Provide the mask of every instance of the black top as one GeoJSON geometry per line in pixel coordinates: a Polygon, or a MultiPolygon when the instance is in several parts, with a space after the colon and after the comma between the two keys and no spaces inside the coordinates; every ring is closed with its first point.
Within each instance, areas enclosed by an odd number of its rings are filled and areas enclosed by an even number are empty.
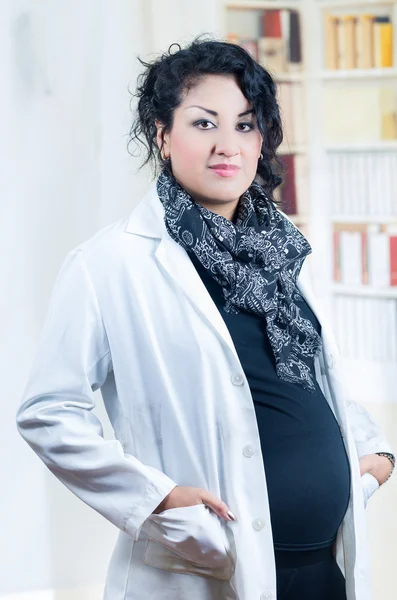
{"type": "MultiPolygon", "coordinates": [[[[243,310],[237,314],[227,313],[223,310],[225,302],[221,286],[207,272],[195,256],[189,254],[192,261],[225,322],[228,328],[251,390],[257,419],[267,482],[274,546],[280,550],[306,550],[324,547],[332,544],[346,511],[350,493],[350,472],[348,459],[337,421],[315,378],[313,360],[309,363],[316,386],[314,393],[304,389],[301,385],[287,382],[279,378],[276,372],[274,355],[266,332],[265,319],[243,310]]],[[[320,335],[321,329],[320,323],[304,299],[297,303],[306,318],[311,320],[320,335]]]]}

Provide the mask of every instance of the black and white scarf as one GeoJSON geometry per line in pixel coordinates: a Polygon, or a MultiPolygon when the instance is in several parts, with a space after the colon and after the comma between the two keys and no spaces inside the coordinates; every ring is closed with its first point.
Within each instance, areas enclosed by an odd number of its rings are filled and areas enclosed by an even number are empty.
{"type": "Polygon", "coordinates": [[[266,328],[275,358],[277,375],[286,381],[299,384],[313,392],[315,388],[310,362],[321,350],[322,340],[310,320],[305,318],[294,300],[302,299],[296,284],[304,259],[312,250],[310,244],[302,233],[276,209],[275,205],[267,198],[261,186],[255,180],[241,197],[237,209],[235,223],[195,202],[173,175],[163,169],[157,181],[157,192],[165,211],[165,225],[170,236],[189,253],[193,253],[211,276],[222,286],[225,299],[225,311],[238,313],[243,310],[262,316],[266,323],[266,328]]]}

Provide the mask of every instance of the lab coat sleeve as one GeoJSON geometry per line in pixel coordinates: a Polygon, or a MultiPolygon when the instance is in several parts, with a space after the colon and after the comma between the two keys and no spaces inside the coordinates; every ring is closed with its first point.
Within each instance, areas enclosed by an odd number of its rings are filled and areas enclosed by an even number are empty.
{"type": "Polygon", "coordinates": [[[367,410],[359,403],[352,400],[347,400],[347,410],[348,418],[353,434],[359,458],[364,455],[371,454],[378,452],[383,452],[394,453],[385,438],[384,434],[379,426],[367,410]]]}
{"type": "Polygon", "coordinates": [[[54,286],[35,358],[16,417],[18,431],[54,475],[78,497],[122,530],[135,537],[144,521],[177,484],[157,468],[144,464],[132,455],[125,454],[119,440],[105,440],[101,423],[92,410],[95,406],[93,392],[103,384],[111,367],[111,355],[95,292],[83,259],[82,250],[76,249],[68,254],[61,268],[54,286]]]}
{"type": "MultiPolygon", "coordinates": [[[[351,430],[359,458],[368,454],[373,454],[377,452],[386,452],[393,453],[381,429],[366,409],[360,404],[352,400],[347,400],[347,414],[351,430]]],[[[364,497],[365,507],[369,499],[380,487],[377,479],[371,473],[365,473],[362,477],[362,481],[364,497]]]]}

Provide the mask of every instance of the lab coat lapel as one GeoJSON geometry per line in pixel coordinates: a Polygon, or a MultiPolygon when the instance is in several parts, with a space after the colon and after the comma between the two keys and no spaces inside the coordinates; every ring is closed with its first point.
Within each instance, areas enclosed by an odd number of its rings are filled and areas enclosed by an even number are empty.
{"type": "Polygon", "coordinates": [[[156,258],[162,266],[172,278],[182,289],[191,302],[204,318],[229,347],[235,356],[237,356],[236,350],[228,329],[216,305],[212,299],[185,250],[178,244],[165,232],[155,254],[156,258]]]}
{"type": "Polygon", "coordinates": [[[164,223],[164,209],[158,197],[155,183],[151,189],[132,214],[127,225],[127,232],[150,237],[161,238],[155,253],[155,259],[177,286],[178,285],[196,309],[213,329],[222,339],[237,358],[237,353],[228,329],[220,313],[197,272],[186,251],[170,237],[164,223]]]}

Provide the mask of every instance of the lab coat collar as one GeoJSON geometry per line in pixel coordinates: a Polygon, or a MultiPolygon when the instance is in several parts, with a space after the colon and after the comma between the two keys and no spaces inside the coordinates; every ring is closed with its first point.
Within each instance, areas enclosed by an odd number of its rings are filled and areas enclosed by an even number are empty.
{"type": "Polygon", "coordinates": [[[139,204],[134,209],[130,216],[126,228],[126,232],[134,234],[154,238],[162,238],[166,230],[164,219],[164,209],[158,196],[155,180],[139,204]]]}

